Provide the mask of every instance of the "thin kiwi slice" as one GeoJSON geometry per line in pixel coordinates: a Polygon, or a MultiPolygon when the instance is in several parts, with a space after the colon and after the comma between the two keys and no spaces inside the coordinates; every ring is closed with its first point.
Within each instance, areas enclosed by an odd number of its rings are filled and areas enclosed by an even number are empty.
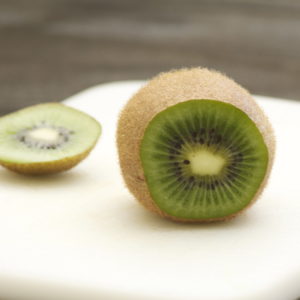
{"type": "Polygon", "coordinates": [[[260,195],[268,179],[274,159],[275,143],[272,128],[266,116],[248,92],[234,81],[218,72],[200,68],[176,70],[158,75],[136,93],[128,102],[121,113],[118,125],[117,138],[120,166],[126,184],[135,197],[148,209],[160,215],[177,221],[194,222],[205,222],[231,219],[250,206],[260,195]]]}
{"type": "Polygon", "coordinates": [[[9,169],[18,173],[34,175],[47,174],[55,173],[67,170],[75,166],[88,155],[95,145],[101,133],[101,127],[98,121],[86,114],[78,110],[59,103],[46,103],[28,107],[0,118],[0,164],[9,169]]]}
{"type": "Polygon", "coordinates": [[[149,124],[143,137],[140,150],[141,159],[146,181],[153,200],[160,209],[171,215],[179,218],[202,219],[220,218],[238,212],[249,204],[257,191],[267,171],[268,159],[268,151],[261,134],[251,119],[241,110],[230,104],[213,100],[190,100],[167,108],[156,115],[149,124]]]}

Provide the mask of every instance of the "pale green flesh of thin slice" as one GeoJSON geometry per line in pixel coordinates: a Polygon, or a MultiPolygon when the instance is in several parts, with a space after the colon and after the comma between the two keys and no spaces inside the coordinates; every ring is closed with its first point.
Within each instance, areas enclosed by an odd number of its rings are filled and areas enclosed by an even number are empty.
{"type": "Polygon", "coordinates": [[[252,120],[242,111],[233,105],[213,100],[189,100],[169,107],[156,115],[151,121],[146,129],[141,145],[140,154],[146,180],[152,199],[161,210],[174,217],[190,219],[199,219],[222,218],[240,211],[250,203],[260,186],[265,176],[268,163],[268,151],[263,138],[260,132],[252,120]]]}
{"type": "Polygon", "coordinates": [[[101,130],[100,124],[96,120],[84,113],[59,103],[51,103],[49,104],[43,104],[30,107],[5,116],[0,119],[0,160],[4,162],[21,163],[33,163],[54,161],[77,155],[83,153],[94,145],[99,137],[101,130]],[[66,132],[67,140],[60,146],[55,149],[43,149],[33,146],[30,147],[25,143],[20,140],[20,136],[24,135],[31,141],[38,141],[42,143],[50,144],[54,142],[58,143],[63,139],[59,136],[59,132],[66,132]]]}

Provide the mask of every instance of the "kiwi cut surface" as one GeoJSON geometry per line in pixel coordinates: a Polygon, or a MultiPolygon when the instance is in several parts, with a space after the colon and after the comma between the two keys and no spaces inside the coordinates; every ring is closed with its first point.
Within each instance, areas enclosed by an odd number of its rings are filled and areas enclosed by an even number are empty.
{"type": "Polygon", "coordinates": [[[212,100],[190,100],[170,107],[159,113],[151,120],[145,132],[141,145],[141,160],[150,194],[158,207],[169,214],[181,218],[200,219],[220,218],[239,211],[249,204],[256,192],[266,173],[268,162],[268,151],[261,134],[255,125],[245,113],[230,104],[212,100]]]}
{"type": "Polygon", "coordinates": [[[86,157],[94,147],[101,133],[101,127],[98,121],[83,112],[60,103],[46,103],[25,108],[0,118],[0,164],[9,169],[18,173],[34,175],[55,173],[67,170],[73,167],[86,157]]]}
{"type": "Polygon", "coordinates": [[[120,115],[117,132],[117,141],[120,166],[126,185],[139,202],[151,211],[176,221],[193,222],[205,222],[227,220],[239,214],[255,202],[263,190],[269,177],[274,158],[275,142],[272,127],[265,114],[247,91],[231,79],[218,72],[202,68],[176,70],[160,74],[152,79],[129,100],[120,115]]]}

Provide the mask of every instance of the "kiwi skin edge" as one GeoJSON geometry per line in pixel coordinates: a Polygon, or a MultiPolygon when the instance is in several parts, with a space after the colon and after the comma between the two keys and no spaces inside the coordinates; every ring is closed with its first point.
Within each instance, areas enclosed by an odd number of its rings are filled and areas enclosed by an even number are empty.
{"type": "Polygon", "coordinates": [[[273,129],[267,117],[252,97],[250,93],[231,79],[216,71],[198,67],[198,68],[174,70],[160,74],[152,79],[133,96],[124,107],[119,117],[117,132],[117,145],[121,170],[125,183],[130,191],[142,205],[151,211],[165,217],[175,221],[188,222],[209,222],[227,220],[231,219],[247,209],[255,202],[262,192],[268,180],[273,164],[275,152],[275,141],[273,129]],[[148,124],[156,114],[168,107],[192,99],[205,99],[216,100],[231,104],[244,111],[255,124],[261,133],[268,149],[269,159],[267,170],[264,179],[252,200],[245,208],[238,212],[221,218],[201,219],[200,220],[179,218],[170,215],[161,210],[152,199],[146,183],[140,157],[140,144],[148,124]]]}
{"type": "Polygon", "coordinates": [[[23,164],[1,161],[1,165],[6,168],[14,172],[25,175],[31,175],[35,176],[40,175],[48,175],[66,171],[72,168],[81,162],[85,158],[86,158],[94,147],[93,146],[84,152],[77,155],[71,157],[67,157],[63,159],[46,162],[42,162],[23,164]]]}

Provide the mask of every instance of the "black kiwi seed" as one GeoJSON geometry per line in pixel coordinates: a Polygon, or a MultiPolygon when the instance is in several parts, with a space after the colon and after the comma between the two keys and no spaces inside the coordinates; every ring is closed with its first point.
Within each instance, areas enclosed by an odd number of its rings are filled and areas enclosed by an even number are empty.
{"type": "Polygon", "coordinates": [[[169,157],[170,160],[173,160],[175,157],[171,155],[169,157]]]}
{"type": "Polygon", "coordinates": [[[235,157],[237,158],[234,158],[234,162],[236,163],[240,163],[242,160],[243,159],[239,157],[235,157]]]}
{"type": "Polygon", "coordinates": [[[180,152],[176,150],[172,149],[169,150],[170,154],[180,154],[180,152]]]}
{"type": "Polygon", "coordinates": [[[215,142],[218,143],[220,143],[222,141],[222,137],[219,133],[215,138],[215,142]]]}
{"type": "Polygon", "coordinates": [[[201,139],[199,140],[200,144],[204,144],[204,139],[203,138],[199,138],[201,139]]]}
{"type": "Polygon", "coordinates": [[[183,181],[183,177],[182,176],[178,176],[180,177],[177,177],[177,181],[179,182],[183,181]]]}
{"type": "Polygon", "coordinates": [[[192,175],[189,179],[190,182],[194,182],[195,179],[192,175]]]}
{"type": "Polygon", "coordinates": [[[201,128],[200,130],[200,134],[203,135],[204,135],[205,131],[205,128],[201,128]]]}
{"type": "Polygon", "coordinates": [[[233,180],[235,176],[234,177],[233,173],[229,173],[228,175],[227,173],[227,177],[229,180],[233,180]]]}
{"type": "Polygon", "coordinates": [[[191,163],[190,162],[189,160],[184,160],[183,163],[187,165],[191,163]]]}
{"type": "Polygon", "coordinates": [[[232,187],[232,181],[228,181],[228,179],[225,184],[230,187],[232,187]]]}
{"type": "Polygon", "coordinates": [[[243,161],[243,157],[242,153],[238,153],[235,158],[236,161],[238,162],[242,162],[243,161]]]}
{"type": "Polygon", "coordinates": [[[227,167],[228,171],[234,172],[235,171],[235,167],[232,165],[230,165],[227,167]]]}

